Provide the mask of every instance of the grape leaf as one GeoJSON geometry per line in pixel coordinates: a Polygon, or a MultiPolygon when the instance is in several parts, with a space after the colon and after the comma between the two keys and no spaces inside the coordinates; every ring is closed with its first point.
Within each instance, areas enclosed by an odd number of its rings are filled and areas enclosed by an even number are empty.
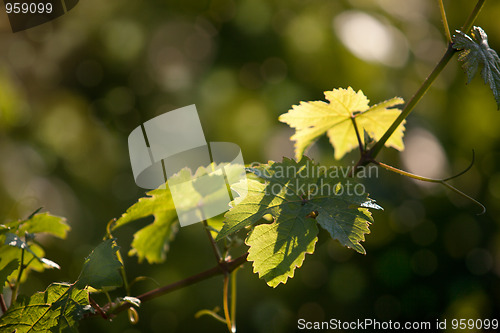
{"type": "Polygon", "coordinates": [[[76,326],[78,322],[82,317],[89,303],[88,298],[88,294],[85,290],[76,288],[72,285],[63,283],[53,283],[43,292],[39,292],[30,297],[19,297],[18,299],[0,319],[0,332],[7,332],[25,333],[38,332],[77,332],[76,326]]]}
{"type": "MultiPolygon", "coordinates": [[[[21,281],[25,281],[30,271],[33,270],[41,272],[46,268],[59,268],[59,266],[51,260],[44,258],[45,252],[41,246],[31,241],[38,234],[45,233],[62,239],[66,238],[67,233],[70,229],[66,222],[66,219],[46,213],[38,213],[38,209],[26,219],[8,222],[0,227],[0,255],[5,262],[0,262],[0,270],[9,262],[14,259],[20,260],[21,256],[21,249],[25,248],[24,264],[30,263],[23,272],[21,281]],[[23,237],[27,241],[22,241],[23,237]]],[[[9,275],[8,280],[11,281],[17,277],[17,269],[9,275]]]]}
{"type": "Polygon", "coordinates": [[[26,232],[32,234],[45,233],[62,239],[66,238],[67,234],[71,227],[66,223],[66,219],[62,217],[52,215],[48,213],[39,213],[37,214],[32,214],[28,219],[9,222],[4,225],[10,230],[16,230],[16,234],[22,238],[26,232]]]}
{"type": "MultiPolygon", "coordinates": [[[[291,138],[295,143],[295,155],[298,160],[302,157],[305,149],[312,144],[315,140],[326,132],[335,151],[335,158],[340,159],[348,152],[359,145],[353,123],[351,119],[354,116],[362,143],[364,143],[363,129],[374,139],[379,140],[385,132],[399,115],[401,111],[392,107],[404,103],[403,99],[396,97],[373,106],[369,108],[369,101],[361,90],[356,93],[350,86],[346,89],[341,88],[325,92],[325,96],[329,103],[321,101],[302,102],[298,105],[294,105],[291,110],[279,117],[280,121],[286,123],[297,131],[291,138]]],[[[404,121],[387,141],[385,145],[400,150],[404,149],[403,139],[404,131],[404,121]]]]}
{"type": "MultiPolygon", "coordinates": [[[[19,297],[16,301],[0,319],[0,332],[16,332],[20,333],[33,332],[77,332],[78,321],[82,319],[84,312],[90,309],[87,286],[97,289],[101,289],[110,286],[118,286],[122,284],[122,279],[118,270],[122,265],[118,259],[116,253],[118,249],[113,239],[108,239],[99,244],[90,255],[86,258],[78,280],[74,284],[58,283],[53,283],[43,292],[36,293],[30,297],[19,297]]],[[[28,250],[26,243],[11,234],[7,233],[8,240],[16,247],[20,247],[28,250]]],[[[0,273],[10,266],[17,265],[17,260],[9,263],[0,273]]]]}
{"type": "Polygon", "coordinates": [[[154,222],[141,229],[134,234],[134,239],[132,243],[132,248],[129,252],[129,255],[137,255],[140,263],[144,258],[150,263],[159,263],[165,261],[169,243],[174,237],[178,229],[178,222],[176,212],[170,191],[166,189],[159,188],[147,193],[147,197],[140,198],[137,203],[133,205],[119,218],[113,228],[115,230],[120,227],[134,221],[150,216],[154,216],[154,222]]]}
{"type": "Polygon", "coordinates": [[[467,76],[467,83],[469,83],[476,74],[479,68],[482,67],[481,71],[481,75],[485,83],[489,85],[492,91],[497,104],[497,108],[500,109],[500,59],[496,51],[490,48],[488,44],[488,39],[487,35],[482,28],[474,26],[471,32],[472,38],[459,30],[458,29],[452,39],[453,43],[453,48],[461,51],[457,59],[462,62],[462,67],[467,76]]]}
{"type": "Polygon", "coordinates": [[[34,234],[39,233],[47,233],[62,239],[66,238],[67,233],[70,229],[69,225],[67,225],[65,218],[60,217],[52,215],[48,213],[41,213],[33,216],[29,219],[22,223],[19,229],[19,235],[24,235],[25,231],[26,232],[34,234]]]}
{"type": "Polygon", "coordinates": [[[118,259],[116,253],[119,248],[115,243],[115,239],[108,239],[99,244],[85,260],[82,270],[76,284],[77,287],[82,289],[86,286],[90,286],[96,289],[101,289],[107,287],[121,286],[122,280],[119,270],[123,264],[118,259]]]}
{"type": "Polygon", "coordinates": [[[369,233],[369,225],[373,220],[368,208],[381,209],[366,193],[355,186],[363,186],[350,179],[340,178],[338,169],[328,169],[319,166],[306,157],[297,162],[284,158],[282,162],[274,162],[246,169],[261,178],[264,183],[251,179],[246,179],[246,184],[238,183],[231,188],[238,192],[242,188],[249,190],[242,200],[239,196],[231,204],[231,208],[225,215],[225,224],[217,236],[217,240],[260,221],[268,213],[274,218],[272,224],[262,224],[255,226],[246,239],[246,244],[250,246],[248,260],[253,262],[254,271],[271,286],[275,287],[280,283],[286,283],[288,277],[293,277],[295,268],[301,266],[306,254],[314,251],[318,231],[316,221],[343,245],[352,248],[361,253],[366,253],[360,242],[364,240],[364,234],[369,233]]]}

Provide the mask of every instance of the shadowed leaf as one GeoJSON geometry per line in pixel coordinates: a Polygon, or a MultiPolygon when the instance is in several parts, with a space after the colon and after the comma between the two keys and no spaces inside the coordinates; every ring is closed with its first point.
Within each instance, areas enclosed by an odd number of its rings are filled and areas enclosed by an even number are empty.
{"type": "Polygon", "coordinates": [[[118,259],[116,253],[119,248],[115,243],[113,239],[108,239],[97,246],[89,256],[85,260],[82,271],[76,284],[78,288],[83,288],[86,286],[90,286],[96,289],[101,289],[107,287],[120,286],[122,283],[122,279],[119,270],[122,265],[118,259]]]}

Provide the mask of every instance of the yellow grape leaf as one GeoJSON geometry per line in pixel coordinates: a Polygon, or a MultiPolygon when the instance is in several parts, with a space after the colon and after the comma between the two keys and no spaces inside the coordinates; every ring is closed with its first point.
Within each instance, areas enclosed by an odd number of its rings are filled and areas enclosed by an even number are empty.
{"type": "MultiPolygon", "coordinates": [[[[391,107],[405,103],[402,98],[396,97],[373,106],[369,108],[369,101],[362,91],[356,92],[349,86],[347,89],[340,88],[325,92],[325,96],[329,103],[321,101],[302,102],[298,105],[294,105],[291,110],[279,117],[280,121],[286,123],[297,131],[291,138],[295,143],[295,153],[297,160],[302,157],[305,149],[326,132],[335,151],[335,158],[340,159],[347,153],[358,146],[358,141],[351,117],[354,117],[360,134],[360,138],[364,146],[364,130],[375,140],[379,140],[402,111],[391,107]]],[[[387,141],[384,145],[400,150],[404,149],[403,139],[404,131],[404,121],[387,141]]]]}

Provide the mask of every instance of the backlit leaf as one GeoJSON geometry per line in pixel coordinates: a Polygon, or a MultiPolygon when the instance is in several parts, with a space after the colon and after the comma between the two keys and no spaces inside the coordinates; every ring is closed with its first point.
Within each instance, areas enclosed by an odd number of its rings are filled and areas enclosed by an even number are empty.
{"type": "Polygon", "coordinates": [[[154,221],[134,234],[134,238],[129,255],[137,255],[140,262],[145,259],[150,263],[159,263],[165,261],[169,243],[175,235],[178,229],[178,224],[177,216],[172,197],[169,190],[160,188],[148,192],[146,197],[141,198],[124,213],[117,221],[113,228],[114,230],[122,226],[149,216],[154,216],[154,221]]]}
{"type": "Polygon", "coordinates": [[[34,234],[39,233],[47,233],[62,239],[66,238],[67,233],[70,228],[67,224],[65,218],[60,217],[52,215],[48,213],[39,213],[22,223],[19,229],[20,234],[24,234],[26,232],[34,234]]]}
{"type": "MultiPolygon", "coordinates": [[[[297,131],[291,138],[295,143],[295,155],[298,160],[302,157],[306,148],[322,135],[326,133],[335,151],[335,158],[340,160],[346,153],[359,146],[353,122],[351,118],[354,117],[356,122],[362,143],[364,144],[364,130],[375,140],[379,140],[385,132],[399,115],[401,111],[392,107],[403,104],[404,100],[397,97],[369,107],[369,101],[361,90],[356,92],[349,86],[347,89],[340,88],[325,92],[325,96],[329,103],[321,101],[302,102],[298,105],[294,105],[291,110],[279,117],[280,121],[286,123],[297,131]]],[[[404,131],[404,121],[387,141],[385,145],[400,150],[404,149],[403,139],[404,131]]]]}
{"type": "MultiPolygon", "coordinates": [[[[48,213],[38,213],[39,209],[26,219],[8,222],[0,226],[0,255],[4,262],[0,262],[0,270],[6,264],[14,259],[21,260],[21,249],[25,249],[24,260],[24,264],[30,263],[24,270],[21,281],[25,281],[30,271],[33,270],[41,272],[46,268],[55,268],[59,269],[59,265],[51,260],[44,258],[45,253],[42,247],[32,240],[36,239],[38,234],[46,234],[65,239],[70,228],[66,222],[65,218],[52,215],[48,213]]],[[[9,275],[8,280],[12,282],[16,279],[18,270],[17,269],[9,275]]]]}

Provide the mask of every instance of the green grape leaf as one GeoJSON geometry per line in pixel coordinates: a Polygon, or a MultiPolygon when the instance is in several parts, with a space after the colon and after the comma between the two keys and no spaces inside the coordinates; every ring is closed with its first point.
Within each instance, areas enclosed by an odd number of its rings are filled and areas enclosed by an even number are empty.
{"type": "Polygon", "coordinates": [[[99,244],[85,260],[82,270],[76,284],[77,288],[85,288],[85,286],[90,286],[96,289],[102,289],[108,287],[112,287],[121,286],[123,281],[119,271],[122,265],[116,254],[119,248],[116,244],[114,239],[108,239],[99,244]]]}
{"type": "MultiPolygon", "coordinates": [[[[326,133],[335,151],[335,159],[341,159],[345,154],[358,146],[358,142],[354,126],[351,118],[354,116],[361,140],[364,146],[363,130],[367,132],[372,139],[379,140],[394,121],[399,115],[401,111],[392,107],[405,103],[403,99],[396,97],[373,106],[369,108],[369,101],[362,91],[356,92],[349,86],[347,89],[340,88],[325,92],[325,96],[329,103],[321,101],[302,102],[298,105],[294,105],[291,110],[279,117],[280,121],[286,123],[297,131],[291,138],[295,143],[295,154],[298,161],[302,157],[306,148],[322,135],[326,133]]],[[[404,129],[404,121],[396,130],[384,145],[400,150],[404,149],[403,139],[404,129]]]]}
{"type": "Polygon", "coordinates": [[[471,32],[471,37],[456,29],[456,33],[452,39],[454,49],[460,50],[458,60],[462,62],[462,67],[467,76],[467,82],[468,84],[477,73],[480,66],[481,68],[481,75],[485,83],[489,85],[492,91],[497,104],[497,109],[500,109],[500,59],[496,51],[490,48],[488,44],[488,39],[487,35],[482,28],[474,26],[471,32]]]}
{"type": "Polygon", "coordinates": [[[17,235],[21,237],[27,233],[32,234],[45,233],[62,239],[66,238],[67,234],[71,227],[67,223],[65,218],[52,215],[48,213],[40,213],[34,212],[28,219],[15,221],[6,223],[5,227],[13,233],[13,229],[17,235]]]}
{"type": "Polygon", "coordinates": [[[248,179],[232,186],[233,190],[241,194],[247,187],[246,195],[238,197],[231,203],[231,209],[226,213],[224,226],[217,236],[217,240],[257,223],[268,213],[274,218],[272,223],[255,226],[245,242],[250,246],[248,260],[253,262],[254,271],[272,287],[287,281],[288,277],[293,277],[295,268],[301,266],[306,254],[314,251],[318,231],[316,221],[342,244],[364,254],[365,250],[360,243],[369,231],[369,224],[374,222],[368,208],[381,209],[366,193],[363,186],[352,179],[343,179],[338,169],[330,169],[317,165],[305,156],[298,162],[284,158],[282,162],[272,162],[246,169],[261,178],[264,182],[248,179]]]}
{"type": "Polygon", "coordinates": [[[52,215],[48,213],[39,213],[41,214],[36,214],[24,222],[20,225],[18,235],[22,235],[26,232],[33,234],[42,233],[46,233],[62,239],[66,238],[67,233],[70,229],[69,225],[67,225],[65,218],[60,217],[52,215]]]}
{"type": "MultiPolygon", "coordinates": [[[[13,272],[19,268],[19,261],[16,259],[12,259],[4,266],[0,269],[0,294],[2,294],[3,290],[3,288],[8,280],[9,274],[10,276],[13,272]]],[[[2,258],[1,260],[0,258],[0,266],[1,264],[2,258]]]]}
{"type": "MultiPolygon", "coordinates": [[[[32,241],[38,234],[43,233],[64,239],[70,229],[64,218],[52,215],[48,213],[38,213],[39,209],[29,216],[27,219],[8,222],[0,226],[0,256],[5,261],[0,263],[0,269],[9,262],[14,259],[21,260],[21,249],[25,249],[24,264],[29,263],[22,275],[21,282],[25,281],[30,271],[33,270],[41,272],[46,268],[55,268],[59,269],[59,265],[52,261],[44,257],[45,253],[42,247],[32,241]]],[[[8,281],[14,281],[17,276],[17,269],[8,276],[8,281]]]]}
{"type": "Polygon", "coordinates": [[[133,241],[131,245],[132,249],[129,251],[129,255],[137,255],[140,263],[144,258],[150,263],[159,263],[165,261],[170,241],[174,238],[178,228],[178,221],[172,197],[168,189],[159,188],[148,192],[146,197],[141,198],[124,213],[116,222],[113,228],[115,230],[120,227],[134,221],[150,216],[154,216],[154,222],[148,225],[135,233],[133,241]]]}
{"type": "Polygon", "coordinates": [[[88,294],[85,290],[76,288],[72,285],[63,283],[53,283],[43,292],[39,292],[30,297],[19,297],[18,299],[0,319],[0,332],[7,332],[25,333],[38,332],[77,332],[77,325],[79,320],[81,320],[89,303],[88,298],[88,294]]]}
{"type": "Polygon", "coordinates": [[[294,274],[295,268],[301,266],[305,258],[306,253],[313,254],[317,240],[318,230],[314,219],[309,217],[305,213],[307,209],[299,209],[296,216],[284,214],[280,215],[279,222],[275,222],[271,224],[262,224],[255,227],[251,232],[246,240],[246,244],[250,246],[248,258],[248,261],[253,261],[254,272],[259,274],[259,278],[263,278],[269,286],[276,287],[281,283],[286,284],[288,277],[293,278],[294,274]]]}

